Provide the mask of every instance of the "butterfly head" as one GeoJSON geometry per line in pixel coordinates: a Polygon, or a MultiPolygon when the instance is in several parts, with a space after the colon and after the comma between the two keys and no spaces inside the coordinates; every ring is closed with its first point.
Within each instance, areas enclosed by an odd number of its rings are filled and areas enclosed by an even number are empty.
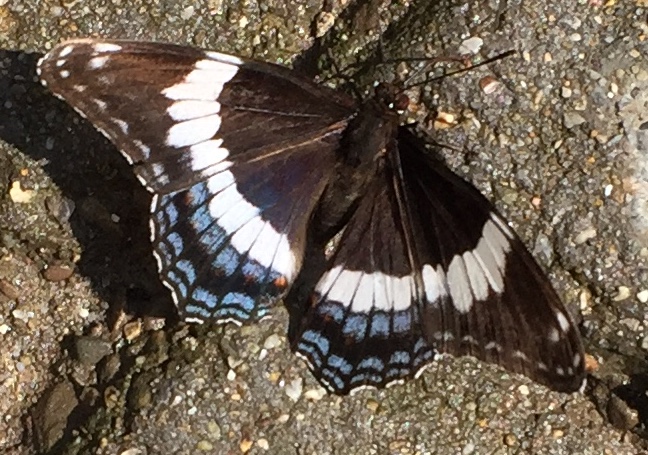
{"type": "Polygon", "coordinates": [[[409,104],[409,97],[399,88],[396,85],[382,82],[375,86],[375,97],[385,106],[390,110],[400,114],[406,110],[409,104]]]}

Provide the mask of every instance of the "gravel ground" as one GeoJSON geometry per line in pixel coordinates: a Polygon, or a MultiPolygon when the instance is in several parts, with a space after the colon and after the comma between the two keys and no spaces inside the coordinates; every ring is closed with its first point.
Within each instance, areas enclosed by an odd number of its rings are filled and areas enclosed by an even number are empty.
{"type": "Polygon", "coordinates": [[[633,454],[645,452],[648,415],[648,333],[645,309],[648,298],[648,6],[647,0],[493,1],[338,1],[322,2],[201,0],[181,2],[153,0],[0,0],[0,416],[0,453],[133,454],[182,453],[375,454],[633,454]],[[374,81],[413,75],[417,63],[376,65],[387,58],[475,55],[474,60],[513,48],[519,53],[483,68],[416,87],[410,117],[428,130],[434,108],[457,119],[455,126],[434,132],[437,142],[453,146],[445,151],[449,165],[474,183],[495,202],[534,253],[573,312],[582,315],[582,331],[594,368],[586,394],[562,395],[471,359],[444,359],[416,380],[390,389],[340,397],[324,395],[304,365],[290,353],[286,341],[287,311],[277,307],[272,319],[253,326],[208,328],[180,325],[167,292],[156,277],[147,230],[148,197],[119,153],[93,128],[40,87],[35,74],[36,60],[59,40],[76,35],[173,41],[294,65],[307,74],[349,73],[362,88],[374,81]],[[479,85],[491,77],[500,87],[489,95],[479,85]]]}

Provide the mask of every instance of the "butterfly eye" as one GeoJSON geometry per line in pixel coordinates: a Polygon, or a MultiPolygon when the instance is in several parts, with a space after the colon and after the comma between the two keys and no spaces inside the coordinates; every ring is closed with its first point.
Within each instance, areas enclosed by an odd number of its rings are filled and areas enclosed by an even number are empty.
{"type": "Polygon", "coordinates": [[[410,100],[409,99],[409,98],[406,94],[402,93],[397,95],[393,103],[393,109],[399,112],[405,111],[409,105],[410,100]]]}

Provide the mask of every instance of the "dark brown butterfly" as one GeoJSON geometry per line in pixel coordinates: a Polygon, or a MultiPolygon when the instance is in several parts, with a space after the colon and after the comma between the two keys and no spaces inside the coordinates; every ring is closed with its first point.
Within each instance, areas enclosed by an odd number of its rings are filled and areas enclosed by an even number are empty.
{"type": "Polygon", "coordinates": [[[361,103],[346,95],[303,78],[288,68],[189,47],[158,43],[82,39],[61,43],[42,59],[38,69],[43,83],[101,130],[133,165],[136,174],[152,195],[151,236],[161,276],[185,320],[242,323],[262,318],[276,301],[285,296],[301,269],[309,233],[343,231],[339,244],[318,282],[291,343],[323,384],[338,394],[364,386],[383,386],[414,375],[441,353],[472,356],[524,374],[559,391],[575,391],[585,383],[584,354],[578,330],[543,272],[492,205],[473,187],[435,160],[408,127],[400,126],[393,92],[383,85],[372,99],[361,103]]]}

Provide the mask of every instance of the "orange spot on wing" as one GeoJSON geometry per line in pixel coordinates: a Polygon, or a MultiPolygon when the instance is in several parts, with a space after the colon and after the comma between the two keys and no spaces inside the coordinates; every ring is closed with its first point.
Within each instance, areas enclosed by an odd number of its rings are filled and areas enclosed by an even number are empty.
{"type": "Polygon", "coordinates": [[[274,283],[276,287],[282,289],[286,287],[288,283],[287,284],[287,280],[284,276],[280,276],[274,280],[274,283]]]}

